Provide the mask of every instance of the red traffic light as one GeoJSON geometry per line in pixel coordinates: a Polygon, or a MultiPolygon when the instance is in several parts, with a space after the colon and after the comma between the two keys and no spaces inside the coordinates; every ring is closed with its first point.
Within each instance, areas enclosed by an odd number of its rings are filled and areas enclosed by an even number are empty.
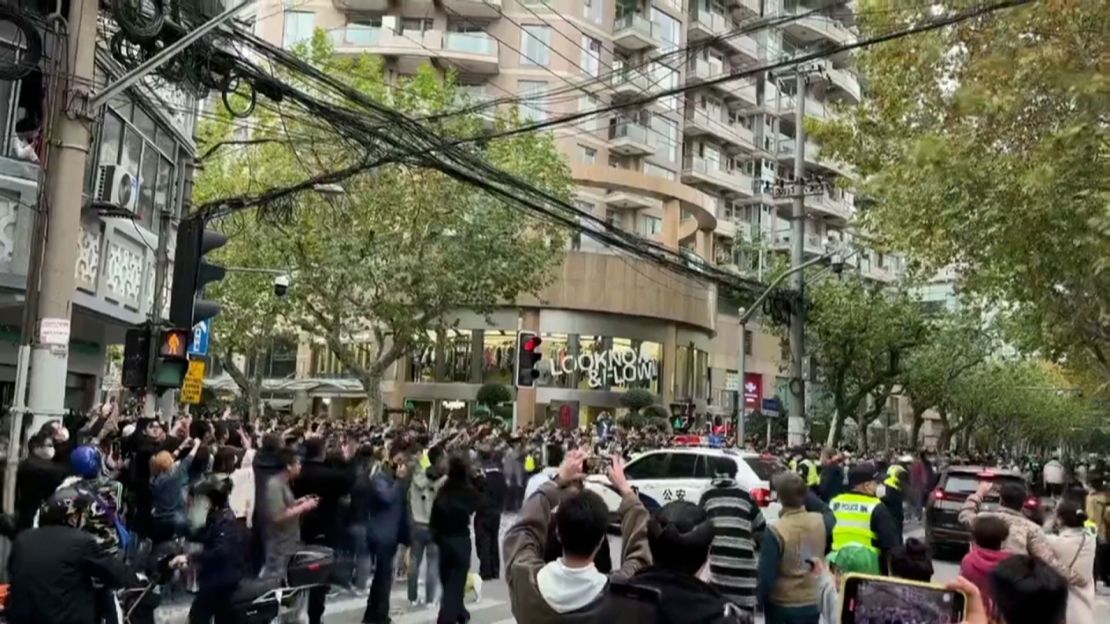
{"type": "Polygon", "coordinates": [[[522,346],[525,352],[533,352],[537,351],[542,343],[542,339],[538,336],[532,335],[525,340],[522,346]]]}
{"type": "Polygon", "coordinates": [[[174,358],[186,358],[188,345],[191,338],[191,331],[186,329],[164,329],[161,333],[161,338],[159,352],[160,356],[174,358]]]}

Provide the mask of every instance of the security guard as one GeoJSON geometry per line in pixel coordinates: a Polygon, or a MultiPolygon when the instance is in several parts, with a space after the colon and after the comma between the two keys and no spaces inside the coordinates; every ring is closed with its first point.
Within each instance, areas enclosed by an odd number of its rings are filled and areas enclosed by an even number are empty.
{"type": "Polygon", "coordinates": [[[904,522],[904,491],[908,473],[904,467],[895,463],[888,468],[885,479],[878,489],[878,496],[889,511],[895,527],[899,544],[903,542],[904,522]]]}
{"type": "Polygon", "coordinates": [[[836,521],[833,531],[832,551],[836,552],[846,548],[860,548],[868,551],[871,564],[869,572],[875,574],[887,574],[887,558],[890,550],[899,545],[898,535],[889,510],[876,495],[878,485],[875,465],[868,463],[855,465],[849,472],[848,478],[850,490],[833,498],[829,505],[836,521]]]}

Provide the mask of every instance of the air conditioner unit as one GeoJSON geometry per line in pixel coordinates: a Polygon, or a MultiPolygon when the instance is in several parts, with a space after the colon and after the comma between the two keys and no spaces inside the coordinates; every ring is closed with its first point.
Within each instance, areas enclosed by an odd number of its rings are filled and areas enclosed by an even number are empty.
{"type": "Polygon", "coordinates": [[[103,205],[134,212],[137,206],[139,193],[138,177],[118,164],[114,165],[99,165],[95,188],[94,202],[103,205]]]}

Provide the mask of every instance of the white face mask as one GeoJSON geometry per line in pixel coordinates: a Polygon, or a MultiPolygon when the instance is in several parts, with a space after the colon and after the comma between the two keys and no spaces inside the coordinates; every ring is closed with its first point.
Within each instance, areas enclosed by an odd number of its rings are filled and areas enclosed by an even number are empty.
{"type": "Polygon", "coordinates": [[[52,446],[45,446],[39,448],[35,450],[36,455],[41,458],[47,460],[52,460],[55,455],[55,448],[52,446]]]}
{"type": "Polygon", "coordinates": [[[886,493],[886,485],[881,484],[876,487],[875,496],[880,499],[884,497],[886,493]]]}

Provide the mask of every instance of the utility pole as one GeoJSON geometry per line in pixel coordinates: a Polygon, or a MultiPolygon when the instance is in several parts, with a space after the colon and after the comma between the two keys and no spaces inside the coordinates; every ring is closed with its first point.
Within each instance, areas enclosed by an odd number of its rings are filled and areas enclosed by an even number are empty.
{"type": "MultiPolygon", "coordinates": [[[[41,328],[45,324],[68,333],[75,282],[75,267],[81,229],[82,190],[90,141],[90,129],[95,118],[95,110],[90,104],[93,79],[99,3],[95,0],[72,0],[68,14],[67,65],[71,75],[63,77],[67,85],[63,94],[53,102],[53,137],[46,166],[45,194],[47,211],[46,244],[42,267],[36,325],[41,328]]],[[[64,408],[65,384],[68,368],[68,337],[64,344],[43,344],[37,340],[33,342],[30,357],[29,407],[34,414],[32,428],[37,429],[48,419],[61,415],[64,408]]],[[[28,290],[37,285],[27,282],[28,290]]]]}
{"type": "Polygon", "coordinates": [[[154,295],[150,315],[149,366],[148,368],[146,390],[144,397],[144,416],[149,418],[154,416],[158,396],[155,385],[158,351],[160,342],[158,338],[158,334],[162,319],[162,311],[164,303],[164,292],[169,262],[167,249],[171,222],[171,212],[167,210],[161,210],[159,217],[158,240],[156,255],[154,295]]]}
{"type": "Polygon", "coordinates": [[[791,267],[798,269],[792,274],[791,284],[796,300],[790,323],[790,380],[789,387],[790,397],[787,434],[787,443],[790,447],[804,444],[805,432],[804,403],[805,399],[805,388],[803,376],[804,342],[804,266],[805,206],[805,191],[803,182],[805,169],[805,146],[806,142],[804,126],[807,76],[800,66],[795,71],[796,86],[794,174],[796,185],[791,215],[792,223],[792,234],[791,267]]]}

